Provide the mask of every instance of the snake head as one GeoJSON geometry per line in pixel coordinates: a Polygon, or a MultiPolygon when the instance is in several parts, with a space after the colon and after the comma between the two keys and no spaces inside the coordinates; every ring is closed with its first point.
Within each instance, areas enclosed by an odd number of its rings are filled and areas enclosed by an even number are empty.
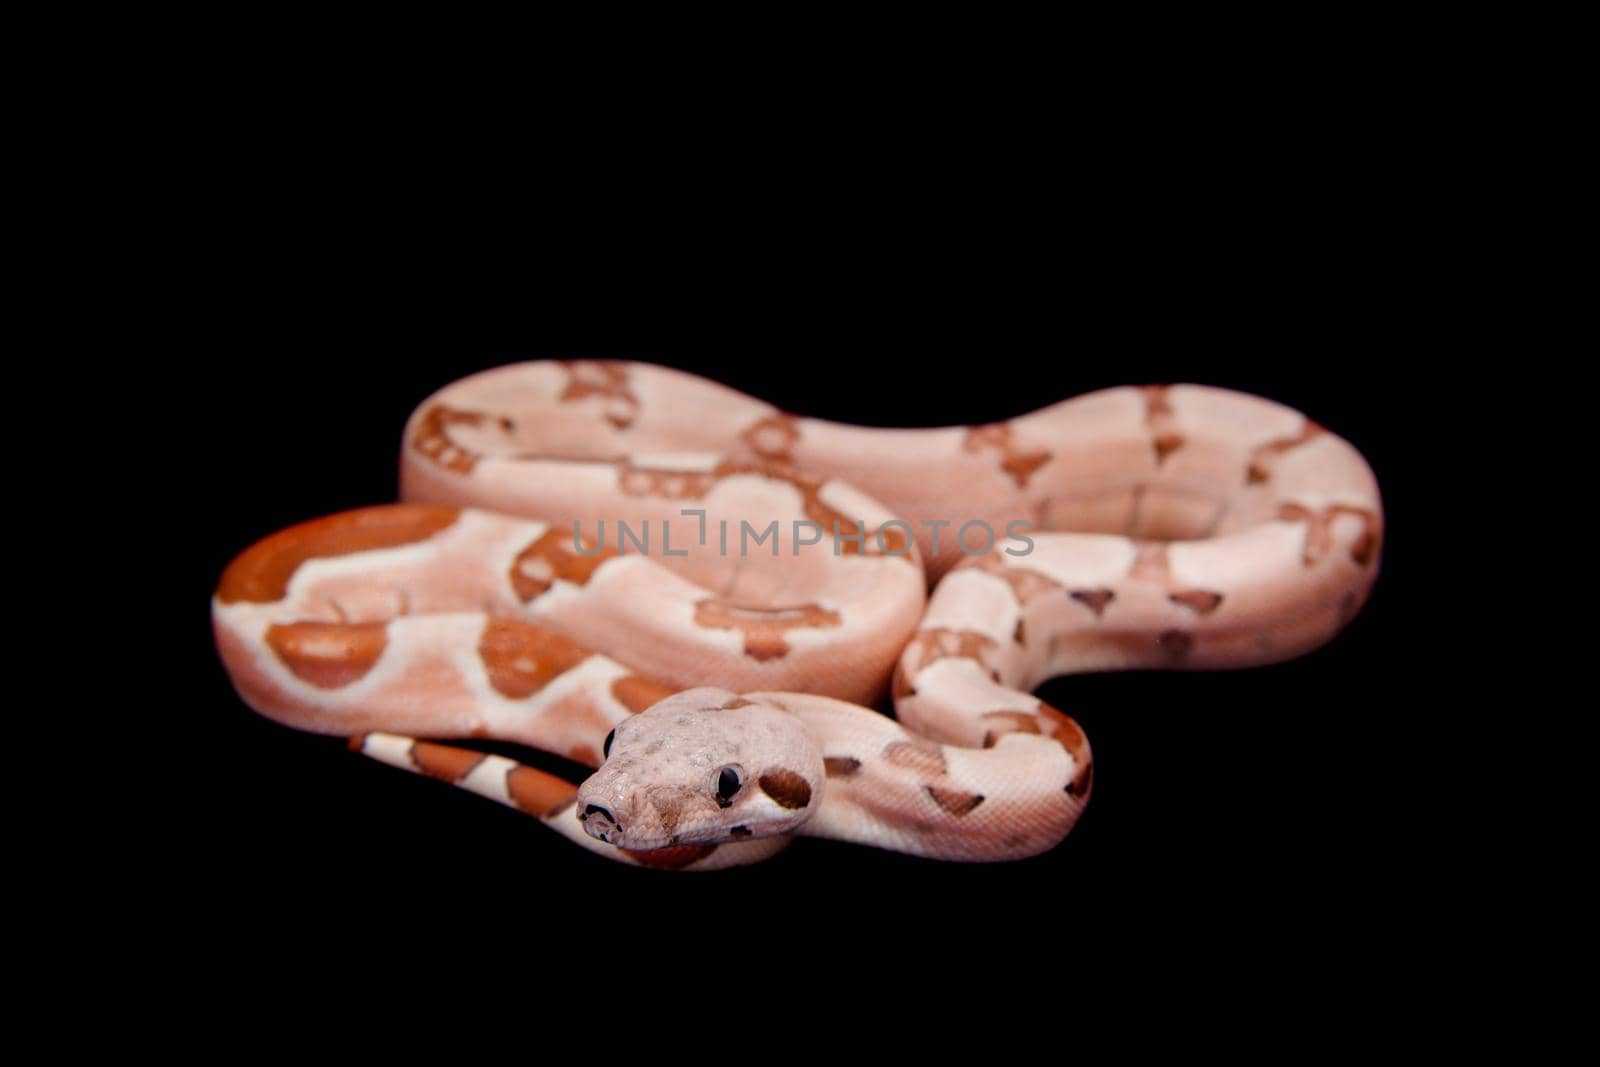
{"type": "Polygon", "coordinates": [[[821,797],[825,766],[817,742],[800,720],[770,705],[749,701],[728,690],[708,687],[679,692],[619,725],[608,740],[605,764],[578,789],[577,812],[589,835],[630,850],[647,850],[681,845],[710,844],[790,833],[809,816],[821,797]]]}

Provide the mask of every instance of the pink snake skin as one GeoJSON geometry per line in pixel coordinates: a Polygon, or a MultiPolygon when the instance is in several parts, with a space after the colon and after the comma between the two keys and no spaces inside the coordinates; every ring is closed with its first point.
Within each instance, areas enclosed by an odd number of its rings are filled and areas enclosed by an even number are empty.
{"type": "Polygon", "coordinates": [[[642,363],[536,362],[490,370],[442,388],[409,418],[402,445],[402,504],[350,511],[288,528],[248,548],[225,571],[212,604],[216,645],[238,693],[257,712],[299,729],[350,737],[356,750],[524,810],[590,851],[642,867],[701,870],[759,862],[800,836],[828,837],[937,859],[998,862],[1038,854],[1061,842],[1092,791],[1092,756],[1082,729],[1031,692],[1050,677],[1095,670],[1240,668],[1294,658],[1332,639],[1364,604],[1377,572],[1384,524],[1375,476],[1356,449],[1295,411],[1246,394],[1192,385],[1115,388],[1085,395],[995,425],[917,430],[868,429],[800,417],[693,375],[642,363]],[[515,741],[599,769],[581,786],[507,758],[432,739],[515,741]],[[867,706],[891,694],[895,719],[867,706]]]}

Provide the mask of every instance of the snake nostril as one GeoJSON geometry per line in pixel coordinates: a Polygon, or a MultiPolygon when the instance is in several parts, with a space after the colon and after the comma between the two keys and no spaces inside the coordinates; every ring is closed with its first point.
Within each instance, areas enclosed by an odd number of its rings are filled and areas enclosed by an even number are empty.
{"type": "Polygon", "coordinates": [[[589,817],[597,815],[601,817],[615,825],[617,824],[617,820],[612,812],[608,809],[601,805],[590,803],[583,813],[582,819],[587,820],[589,817]]]}

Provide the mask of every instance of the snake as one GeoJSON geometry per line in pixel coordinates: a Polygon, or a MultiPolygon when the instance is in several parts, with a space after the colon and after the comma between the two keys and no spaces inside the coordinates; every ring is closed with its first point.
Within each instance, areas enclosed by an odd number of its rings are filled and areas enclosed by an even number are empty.
{"type": "Polygon", "coordinates": [[[640,362],[564,360],[502,365],[444,386],[410,414],[401,437],[401,501],[312,519],[260,539],[226,566],[210,604],[216,648],[237,693],[254,711],[296,729],[345,737],[356,752],[509,805],[604,858],[658,870],[711,870],[766,861],[798,837],[825,837],[942,861],[1018,860],[1055,848],[1080,818],[1093,788],[1093,752],[1077,722],[1032,694],[1047,679],[1089,671],[1244,668],[1295,658],[1332,640],[1368,600],[1380,563],[1384,518],[1376,476],[1355,446],[1297,411],[1265,398],[1203,385],[1127,386],[1086,393],[995,424],[892,430],[806,418],[687,372],[640,362]],[[474,743],[501,741],[549,752],[593,771],[581,784],[474,743]]]}

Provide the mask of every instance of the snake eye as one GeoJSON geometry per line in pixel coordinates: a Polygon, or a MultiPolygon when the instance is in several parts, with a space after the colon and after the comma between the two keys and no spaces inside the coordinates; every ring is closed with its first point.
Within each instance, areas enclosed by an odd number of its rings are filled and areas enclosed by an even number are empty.
{"type": "Polygon", "coordinates": [[[731,766],[726,766],[721,769],[718,777],[717,796],[719,806],[725,808],[731,805],[733,797],[737,794],[743,784],[738,770],[731,766]]]}
{"type": "Polygon", "coordinates": [[[603,743],[603,758],[608,758],[616,733],[614,727],[606,737],[603,743]]]}

